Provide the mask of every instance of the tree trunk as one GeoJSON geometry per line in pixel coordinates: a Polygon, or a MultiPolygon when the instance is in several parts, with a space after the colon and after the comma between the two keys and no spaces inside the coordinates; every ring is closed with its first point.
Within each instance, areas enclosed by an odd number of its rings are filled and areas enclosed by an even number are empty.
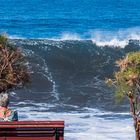
{"type": "Polygon", "coordinates": [[[139,118],[137,114],[137,110],[135,106],[135,100],[133,96],[130,97],[129,95],[130,107],[130,111],[134,122],[135,134],[136,139],[135,137],[136,140],[140,140],[140,127],[139,124],[140,126],[139,119],[139,118]]]}
{"type": "Polygon", "coordinates": [[[138,119],[134,120],[135,131],[136,139],[136,140],[140,140],[140,135],[139,124],[137,120],[138,119]]]}

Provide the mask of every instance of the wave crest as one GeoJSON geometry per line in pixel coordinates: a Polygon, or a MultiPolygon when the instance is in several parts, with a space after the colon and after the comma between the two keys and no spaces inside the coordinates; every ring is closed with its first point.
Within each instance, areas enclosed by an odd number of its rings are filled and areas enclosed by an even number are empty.
{"type": "MultiPolygon", "coordinates": [[[[73,33],[69,32],[65,32],[63,33],[59,36],[48,38],[33,38],[35,39],[48,40],[61,41],[65,41],[69,40],[73,41],[80,40],[80,41],[85,40],[92,40],[92,42],[98,46],[111,46],[124,48],[127,44],[128,45],[130,40],[136,40],[140,41],[140,27],[136,27],[138,28],[121,29],[116,31],[112,31],[100,30],[91,30],[83,34],[73,33]]],[[[8,37],[11,39],[27,39],[16,35],[15,35],[8,37]]]]}
{"type": "Polygon", "coordinates": [[[92,42],[99,46],[118,46],[122,48],[123,48],[127,45],[128,45],[130,40],[140,40],[140,28],[132,28],[128,29],[121,29],[117,31],[107,31],[97,30],[91,31],[91,37],[92,39],[90,40],[94,41],[92,42]]]}

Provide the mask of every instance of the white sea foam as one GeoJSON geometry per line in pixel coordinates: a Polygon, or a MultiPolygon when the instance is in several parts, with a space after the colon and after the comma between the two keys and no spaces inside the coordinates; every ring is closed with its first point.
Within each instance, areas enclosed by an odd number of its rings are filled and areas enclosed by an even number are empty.
{"type": "Polygon", "coordinates": [[[81,40],[81,38],[79,34],[75,33],[70,33],[66,32],[68,33],[63,33],[60,38],[60,40],[81,40]]]}
{"type": "Polygon", "coordinates": [[[127,45],[128,45],[128,40],[123,40],[121,41],[115,38],[109,41],[104,41],[100,40],[92,39],[93,43],[94,43],[99,46],[115,46],[123,48],[127,45]]]}
{"type": "MultiPolygon", "coordinates": [[[[60,36],[48,38],[36,38],[34,39],[51,40],[58,41],[75,40],[92,40],[93,43],[99,46],[117,46],[123,48],[127,45],[128,45],[130,39],[131,40],[140,40],[140,27],[134,27],[136,28],[122,29],[121,29],[114,31],[101,30],[99,29],[87,31],[88,32],[81,35],[77,33],[65,32],[60,35],[60,36]],[[87,36],[89,37],[84,37],[84,35],[87,36]]],[[[13,35],[14,36],[9,36],[11,40],[12,39],[26,39],[24,38],[19,36],[13,35]]],[[[33,41],[32,40],[31,45],[36,45],[35,43],[37,42],[33,41]]],[[[46,42],[44,41],[43,41],[44,43],[46,42]]]]}
{"type": "Polygon", "coordinates": [[[96,29],[97,30],[92,30],[85,34],[88,34],[89,38],[84,38],[80,36],[82,35],[75,33],[63,33],[61,37],[57,40],[92,40],[93,43],[99,46],[115,46],[123,48],[127,45],[128,45],[130,39],[131,40],[140,40],[140,28],[138,27],[136,28],[122,29],[115,31],[98,30],[96,29]]]}
{"type": "MultiPolygon", "coordinates": [[[[29,38],[32,39],[36,39],[45,40],[43,39],[48,40],[60,41],[67,40],[82,40],[82,39],[78,33],[64,32],[59,36],[55,37],[49,37],[51,38],[46,37],[38,38],[29,38]]],[[[9,38],[12,39],[27,39],[27,38],[15,35],[9,35],[9,38]]]]}
{"type": "Polygon", "coordinates": [[[84,108],[84,109],[88,110],[84,112],[84,111],[80,113],[75,111],[71,112],[59,112],[61,113],[54,112],[40,111],[43,109],[48,106],[48,107],[52,107],[50,105],[44,106],[44,104],[39,104],[39,107],[27,107],[17,108],[20,120],[64,120],[65,122],[65,139],[68,140],[96,140],[94,139],[103,140],[101,139],[108,140],[134,140],[134,131],[131,118],[125,118],[125,115],[128,115],[128,113],[115,113],[111,112],[101,111],[97,109],[84,108]],[[104,115],[112,116],[111,118],[109,117],[104,117],[104,115]]]}
{"type": "Polygon", "coordinates": [[[117,31],[109,31],[95,30],[91,31],[91,36],[93,43],[94,43],[99,46],[118,46],[124,48],[127,44],[128,46],[129,40],[140,40],[140,28],[131,28],[129,29],[121,29],[117,31]]]}

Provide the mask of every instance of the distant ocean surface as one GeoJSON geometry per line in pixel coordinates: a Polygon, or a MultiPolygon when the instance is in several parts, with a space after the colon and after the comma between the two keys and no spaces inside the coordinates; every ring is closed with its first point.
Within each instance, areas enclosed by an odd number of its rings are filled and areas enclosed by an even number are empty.
{"type": "Polygon", "coordinates": [[[65,140],[103,140],[134,140],[133,124],[129,112],[129,105],[126,100],[125,103],[119,105],[115,103],[114,94],[113,90],[106,85],[104,81],[107,77],[111,78],[116,68],[115,61],[125,56],[125,54],[131,51],[136,51],[140,50],[140,0],[56,0],[0,0],[0,33],[5,33],[9,35],[9,43],[10,43],[16,46],[21,46],[23,51],[27,57],[28,65],[32,71],[31,78],[32,83],[26,88],[11,93],[11,107],[18,110],[19,114],[20,120],[65,120],[65,140]]]}

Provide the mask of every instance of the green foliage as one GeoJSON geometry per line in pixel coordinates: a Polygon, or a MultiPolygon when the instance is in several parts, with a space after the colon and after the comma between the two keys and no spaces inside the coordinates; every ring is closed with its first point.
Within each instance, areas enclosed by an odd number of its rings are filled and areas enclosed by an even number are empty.
{"type": "Polygon", "coordinates": [[[130,92],[128,91],[133,91],[134,90],[133,87],[131,87],[127,84],[123,78],[117,82],[116,85],[115,96],[117,100],[115,100],[119,103],[123,101],[126,95],[126,93],[130,92]]]}
{"type": "Polygon", "coordinates": [[[138,52],[132,52],[127,54],[125,58],[120,60],[116,62],[119,68],[119,71],[115,72],[114,77],[115,75],[115,79],[113,82],[109,82],[112,80],[107,80],[107,82],[114,83],[115,83],[115,88],[116,90],[115,95],[118,101],[122,101],[127,93],[130,91],[134,93],[135,94],[140,85],[140,51],[138,52]]]}
{"type": "Polygon", "coordinates": [[[3,35],[0,35],[0,44],[5,45],[6,44],[8,39],[6,35],[5,34],[1,34],[3,35]]]}
{"type": "Polygon", "coordinates": [[[140,51],[136,52],[132,52],[127,54],[125,58],[120,60],[116,62],[118,64],[119,70],[120,71],[115,72],[114,77],[116,78],[113,80],[109,80],[111,79],[106,80],[106,83],[114,85],[116,91],[115,94],[116,97],[118,102],[120,102],[126,97],[128,97],[130,104],[130,110],[132,117],[134,121],[135,131],[137,135],[136,134],[136,139],[140,140],[140,131],[139,126],[140,126],[139,122],[140,114],[140,51]]]}

